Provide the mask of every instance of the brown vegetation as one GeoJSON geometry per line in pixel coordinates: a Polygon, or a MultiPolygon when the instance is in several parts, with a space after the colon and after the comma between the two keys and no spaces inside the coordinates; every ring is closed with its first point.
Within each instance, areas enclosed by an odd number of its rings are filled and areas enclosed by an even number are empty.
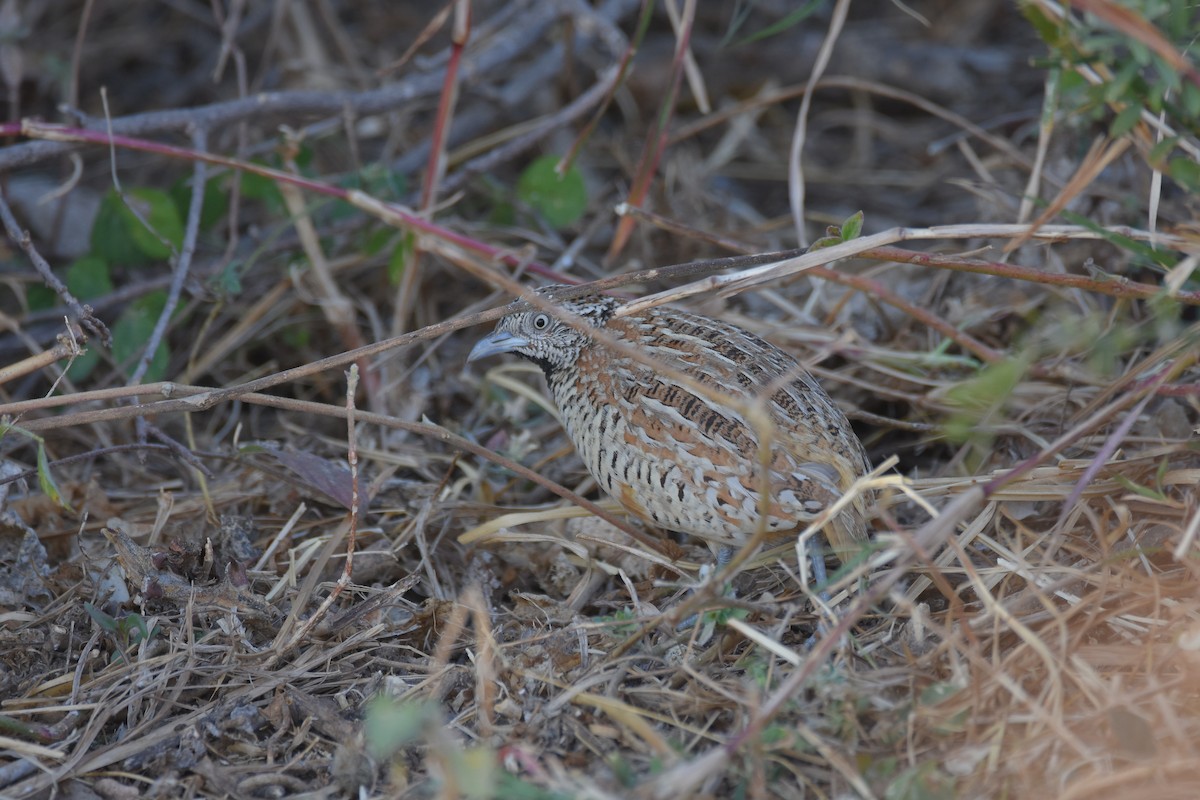
{"type": "Polygon", "coordinates": [[[8,97],[0,219],[10,236],[0,308],[0,447],[0,797],[429,797],[1192,797],[1200,784],[1197,566],[1200,526],[1200,283],[1197,278],[1195,58],[1169,35],[1169,24],[1200,26],[1092,0],[1069,12],[1116,61],[1087,56],[1073,26],[1050,49],[1034,32],[1059,6],[1000,2],[826,3],[801,20],[795,3],[596,2],[302,3],[75,2],[0,3],[0,72],[8,97]],[[666,536],[621,516],[587,478],[526,363],[463,364],[469,349],[509,300],[541,281],[597,284],[641,303],[675,302],[751,329],[797,355],[848,413],[879,469],[855,491],[874,490],[873,545],[834,576],[828,603],[814,594],[790,545],[736,562],[737,601],[724,598],[704,543],[666,536]],[[1179,79],[1158,93],[1160,63],[1179,79]]]}

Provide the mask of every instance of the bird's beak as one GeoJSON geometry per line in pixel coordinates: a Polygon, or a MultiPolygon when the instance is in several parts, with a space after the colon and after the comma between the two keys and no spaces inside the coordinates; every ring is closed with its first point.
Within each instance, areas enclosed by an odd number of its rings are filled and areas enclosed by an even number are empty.
{"type": "Polygon", "coordinates": [[[512,352],[529,345],[529,340],[515,334],[503,331],[493,331],[474,346],[467,358],[467,362],[507,352],[512,352]]]}

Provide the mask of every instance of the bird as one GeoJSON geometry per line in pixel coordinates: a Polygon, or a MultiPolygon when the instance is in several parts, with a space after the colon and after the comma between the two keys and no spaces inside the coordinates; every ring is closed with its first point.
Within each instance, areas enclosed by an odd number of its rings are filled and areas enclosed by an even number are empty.
{"type": "MultiPolygon", "coordinates": [[[[511,352],[540,366],[568,436],[595,482],[627,511],[648,524],[701,539],[710,546],[722,566],[760,524],[761,488],[769,488],[765,525],[770,541],[801,532],[870,469],[867,453],[843,411],[792,355],[737,325],[664,305],[623,315],[617,313],[624,301],[600,293],[559,301],[567,287],[555,285],[534,290],[537,295],[567,313],[558,315],[519,301],[469,353],[467,362],[511,352]],[[757,427],[750,420],[766,417],[768,454],[760,454],[761,421],[757,427]],[[748,411],[757,404],[765,415],[748,411]]],[[[840,561],[859,550],[868,538],[867,495],[857,491],[846,507],[827,523],[822,532],[840,561]]],[[[825,582],[823,557],[815,537],[811,539],[815,581],[825,582]]]]}

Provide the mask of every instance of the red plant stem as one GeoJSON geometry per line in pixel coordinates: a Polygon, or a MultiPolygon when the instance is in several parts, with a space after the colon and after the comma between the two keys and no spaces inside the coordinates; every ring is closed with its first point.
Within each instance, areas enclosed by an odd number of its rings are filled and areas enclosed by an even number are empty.
{"type": "Polygon", "coordinates": [[[637,29],[633,38],[629,43],[618,64],[616,76],[592,118],[578,135],[567,153],[556,166],[556,170],[560,177],[565,175],[573,163],[584,143],[588,140],[610,104],[618,88],[624,84],[631,62],[645,36],[652,18],[654,3],[649,0],[642,0],[642,4],[637,29]]]}
{"type": "MultiPolygon", "coordinates": [[[[451,46],[437,111],[431,136],[429,160],[422,184],[420,208],[425,217],[431,217],[439,186],[445,170],[447,138],[458,95],[460,66],[470,30],[470,0],[456,0],[454,4],[454,17],[451,33],[451,46]]],[[[395,310],[392,332],[397,335],[406,331],[406,322],[415,303],[420,280],[422,253],[418,242],[403,273],[394,306],[395,310]]]]}
{"type": "Polygon", "coordinates": [[[452,115],[456,106],[459,84],[458,75],[470,29],[470,0],[456,0],[450,51],[437,112],[433,127],[428,168],[423,181],[420,206],[423,211],[431,207],[436,197],[438,186],[444,173],[446,157],[446,144],[452,115]]]}
{"type": "MultiPolygon", "coordinates": [[[[53,141],[78,142],[117,147],[187,160],[201,160],[214,165],[256,174],[272,180],[291,184],[308,191],[363,206],[363,193],[295,175],[260,164],[164,143],[89,130],[25,120],[21,123],[0,124],[0,136],[21,134],[31,138],[53,141]]],[[[396,204],[374,201],[368,205],[376,204],[387,211],[389,220],[421,233],[432,236],[492,260],[514,267],[525,265],[530,272],[552,279],[562,278],[555,271],[539,262],[531,262],[508,250],[492,246],[433,223],[396,204]]]]}
{"type": "MultiPolygon", "coordinates": [[[[671,81],[651,135],[647,137],[627,203],[631,206],[640,206],[644,201],[660,160],[669,140],[669,128],[683,76],[685,63],[695,13],[695,3],[691,0],[685,3],[672,66],[671,81]]],[[[618,257],[633,230],[634,219],[628,216],[619,220],[607,257],[610,262],[618,257]]]]}

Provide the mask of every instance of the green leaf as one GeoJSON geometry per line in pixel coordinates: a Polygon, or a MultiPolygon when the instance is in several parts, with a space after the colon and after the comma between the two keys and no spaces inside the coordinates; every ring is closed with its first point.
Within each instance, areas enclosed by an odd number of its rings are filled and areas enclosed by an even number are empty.
{"type": "Polygon", "coordinates": [[[488,796],[508,800],[571,800],[572,795],[553,791],[521,779],[519,776],[502,771],[497,771],[496,782],[488,796]]]}
{"type": "MultiPolygon", "coordinates": [[[[166,302],[166,292],[160,290],[146,295],[130,304],[112,328],[112,355],[117,364],[128,374],[133,372],[166,302]]],[[[170,353],[164,340],[158,346],[143,378],[145,382],[155,382],[164,378],[169,365],[170,353]]]]}
{"type": "Polygon", "coordinates": [[[303,141],[294,153],[293,160],[300,174],[309,177],[313,177],[313,173],[311,168],[315,157],[315,149],[310,141],[303,141]]]}
{"type": "Polygon", "coordinates": [[[74,262],[68,267],[66,275],[66,284],[69,290],[80,300],[87,300],[105,296],[114,290],[108,263],[102,259],[95,256],[86,256],[74,262]]]}
{"type": "MultiPolygon", "coordinates": [[[[271,212],[283,212],[286,207],[281,193],[274,179],[251,172],[244,172],[240,175],[242,195],[248,199],[262,201],[271,212]]],[[[253,161],[264,166],[271,166],[261,161],[253,161]]]]}
{"type": "Polygon", "coordinates": [[[1020,381],[1028,366],[1026,359],[1006,358],[988,365],[977,376],[950,389],[946,397],[948,402],[963,409],[980,410],[990,409],[1007,399],[1020,381]]]}
{"type": "Polygon", "coordinates": [[[415,234],[409,230],[402,235],[390,255],[387,265],[387,275],[389,283],[393,287],[398,286],[407,266],[411,262],[415,248],[415,234]]]}
{"type": "Polygon", "coordinates": [[[72,360],[66,371],[66,376],[71,382],[81,383],[93,372],[100,362],[100,354],[94,347],[85,349],[83,353],[72,360]]]}
{"type": "Polygon", "coordinates": [[[358,189],[378,199],[385,200],[393,200],[401,198],[406,193],[407,182],[404,175],[397,173],[383,165],[371,164],[356,172],[350,173],[343,179],[338,182],[340,186],[349,189],[358,189]]]}
{"type": "Polygon", "coordinates": [[[1018,4],[1019,8],[1036,32],[1045,43],[1053,48],[1060,48],[1063,39],[1065,27],[1057,18],[1052,18],[1048,15],[1035,3],[1023,2],[1018,4]]]}
{"type": "Polygon", "coordinates": [[[487,221],[493,225],[507,227],[514,225],[516,222],[516,211],[513,203],[503,200],[499,200],[493,205],[488,214],[487,221]]]}
{"type": "Polygon", "coordinates": [[[140,613],[129,613],[118,621],[118,629],[125,641],[137,644],[152,638],[161,632],[161,628],[156,624],[152,629],[148,626],[146,620],[140,613]]]}
{"type": "Polygon", "coordinates": [[[1200,192],[1200,163],[1186,158],[1176,158],[1170,160],[1167,171],[1171,178],[1178,182],[1190,192],[1200,192]]]}
{"type": "Polygon", "coordinates": [[[1114,475],[1115,480],[1127,490],[1140,496],[1162,503],[1170,502],[1164,492],[1137,484],[1122,475],[1114,475]]]}
{"type": "Polygon", "coordinates": [[[137,266],[169,258],[182,244],[183,227],[178,211],[169,195],[160,190],[149,188],[134,188],[125,195],[153,231],[147,228],[130,209],[115,190],[110,190],[102,200],[92,231],[91,244],[91,255],[108,263],[137,266]]]}
{"type": "Polygon", "coordinates": [[[45,494],[61,507],[73,512],[71,506],[66,502],[53,478],[46,455],[44,439],[36,434],[13,424],[6,414],[0,418],[0,441],[13,432],[34,442],[36,447],[37,472],[40,486],[45,494]]]}
{"type": "Polygon", "coordinates": [[[73,513],[73,510],[62,494],[50,471],[43,441],[40,438],[37,442],[37,472],[39,485],[43,493],[61,508],[73,513]]]}
{"type": "Polygon", "coordinates": [[[1169,38],[1179,39],[1186,35],[1195,24],[1192,18],[1188,4],[1173,2],[1169,2],[1166,11],[1166,16],[1159,21],[1160,26],[1164,28],[1169,38]]]}
{"type": "Polygon", "coordinates": [[[946,402],[957,410],[944,425],[943,433],[950,440],[959,443],[973,442],[980,445],[991,435],[980,429],[978,424],[1001,407],[1019,383],[1030,363],[1028,355],[1017,358],[1009,358],[987,365],[978,375],[951,388],[946,395],[946,402]]]}
{"type": "Polygon", "coordinates": [[[402,747],[418,738],[427,725],[434,723],[437,718],[437,710],[432,704],[419,702],[400,703],[388,697],[378,696],[368,704],[364,725],[364,735],[367,748],[378,759],[389,759],[402,747]]]}
{"type": "Polygon", "coordinates": [[[1162,112],[1164,105],[1165,91],[1161,93],[1157,91],[1158,87],[1155,87],[1155,91],[1151,91],[1140,85],[1137,95],[1145,105],[1146,109],[1152,114],[1156,115],[1162,112]]]}
{"type": "Polygon", "coordinates": [[[209,284],[213,291],[225,297],[237,297],[241,293],[243,288],[241,276],[246,267],[246,262],[235,258],[228,263],[222,270],[210,279],[209,284]]]}
{"type": "Polygon", "coordinates": [[[381,227],[372,230],[366,235],[360,248],[365,255],[377,255],[397,237],[395,229],[388,227],[381,227]]]}
{"type": "Polygon", "coordinates": [[[151,260],[166,260],[182,246],[183,226],[178,210],[168,194],[160,190],[152,188],[134,188],[127,193],[129,206],[122,205],[122,210],[128,231],[136,247],[151,260]],[[136,208],[143,219],[139,220],[130,208],[136,208]]]}
{"type": "Polygon", "coordinates": [[[863,211],[859,210],[844,221],[840,228],[841,241],[847,242],[858,238],[861,233],[864,221],[864,215],[863,211]]]}
{"type": "Polygon", "coordinates": [[[1117,138],[1129,132],[1133,128],[1140,118],[1141,110],[1140,106],[1134,104],[1130,104],[1125,107],[1114,119],[1110,126],[1109,131],[1111,137],[1117,138]]]}
{"type": "Polygon", "coordinates": [[[117,623],[115,619],[89,602],[84,602],[83,607],[88,614],[97,624],[101,629],[109,633],[115,634],[117,631],[117,623]]]}
{"type": "Polygon", "coordinates": [[[112,264],[131,265],[141,265],[149,261],[145,254],[137,247],[128,231],[127,222],[128,211],[124,208],[122,200],[115,190],[110,190],[102,198],[91,234],[91,255],[112,264]]]}
{"type": "Polygon", "coordinates": [[[813,252],[840,244],[842,241],[840,234],[836,236],[825,236],[816,240],[808,247],[806,252],[813,252]]]}
{"type": "Polygon", "coordinates": [[[1112,78],[1104,86],[1104,98],[1106,102],[1112,102],[1123,100],[1136,104],[1136,93],[1131,93],[1131,87],[1140,69],[1140,65],[1134,59],[1124,63],[1112,78]]]}
{"type": "Polygon", "coordinates": [[[322,201],[318,207],[322,209],[329,220],[332,222],[342,221],[352,219],[361,215],[361,211],[355,206],[346,200],[338,199],[329,199],[322,201]]]}
{"type": "MultiPolygon", "coordinates": [[[[199,226],[202,231],[208,231],[221,221],[228,212],[229,203],[228,192],[217,179],[210,179],[205,181],[199,226]]],[[[186,220],[192,197],[191,176],[178,180],[171,188],[170,195],[176,207],[178,217],[182,220],[186,220]]]]}
{"type": "Polygon", "coordinates": [[[1149,65],[1152,60],[1152,55],[1150,50],[1144,45],[1135,39],[1130,38],[1127,44],[1130,53],[1133,57],[1136,68],[1141,68],[1149,65]]]}
{"type": "Polygon", "coordinates": [[[1176,146],[1180,140],[1178,136],[1168,136],[1153,146],[1147,157],[1147,160],[1151,166],[1157,166],[1176,146]]]}
{"type": "Polygon", "coordinates": [[[1090,84],[1077,70],[1071,69],[1063,72],[1061,78],[1061,87],[1064,94],[1076,93],[1085,89],[1090,84]]]}
{"type": "Polygon", "coordinates": [[[1168,473],[1170,469],[1170,462],[1167,457],[1164,456],[1160,462],[1155,474],[1155,485],[1161,489],[1163,485],[1165,477],[1168,473]]]}
{"type": "Polygon", "coordinates": [[[495,754],[491,748],[485,745],[469,747],[456,754],[452,761],[457,786],[464,796],[473,800],[489,800],[495,796],[498,767],[495,754]]]}
{"type": "Polygon", "coordinates": [[[954,800],[956,795],[954,779],[942,771],[938,765],[932,762],[923,762],[906,770],[889,783],[883,794],[884,800],[954,800]]]}
{"type": "Polygon", "coordinates": [[[711,611],[705,612],[703,616],[705,620],[712,620],[719,625],[727,625],[730,620],[742,620],[747,618],[749,613],[746,609],[736,608],[720,608],[711,611]]]}
{"type": "Polygon", "coordinates": [[[555,228],[565,228],[581,218],[587,207],[586,187],[581,172],[573,165],[564,176],[559,176],[556,169],[559,158],[553,155],[547,155],[536,160],[525,169],[518,180],[517,196],[541,215],[555,228]]]}
{"type": "Polygon", "coordinates": [[[52,289],[42,284],[35,284],[27,287],[26,292],[26,302],[30,311],[37,311],[52,308],[57,304],[57,297],[52,289]]]}
{"type": "Polygon", "coordinates": [[[280,335],[284,344],[296,351],[302,351],[307,349],[311,342],[313,329],[311,325],[293,325],[282,329],[280,335]]]}
{"type": "Polygon", "coordinates": [[[1200,116],[1200,88],[1191,83],[1185,83],[1180,91],[1181,101],[1186,117],[1194,123],[1200,116]]]}

